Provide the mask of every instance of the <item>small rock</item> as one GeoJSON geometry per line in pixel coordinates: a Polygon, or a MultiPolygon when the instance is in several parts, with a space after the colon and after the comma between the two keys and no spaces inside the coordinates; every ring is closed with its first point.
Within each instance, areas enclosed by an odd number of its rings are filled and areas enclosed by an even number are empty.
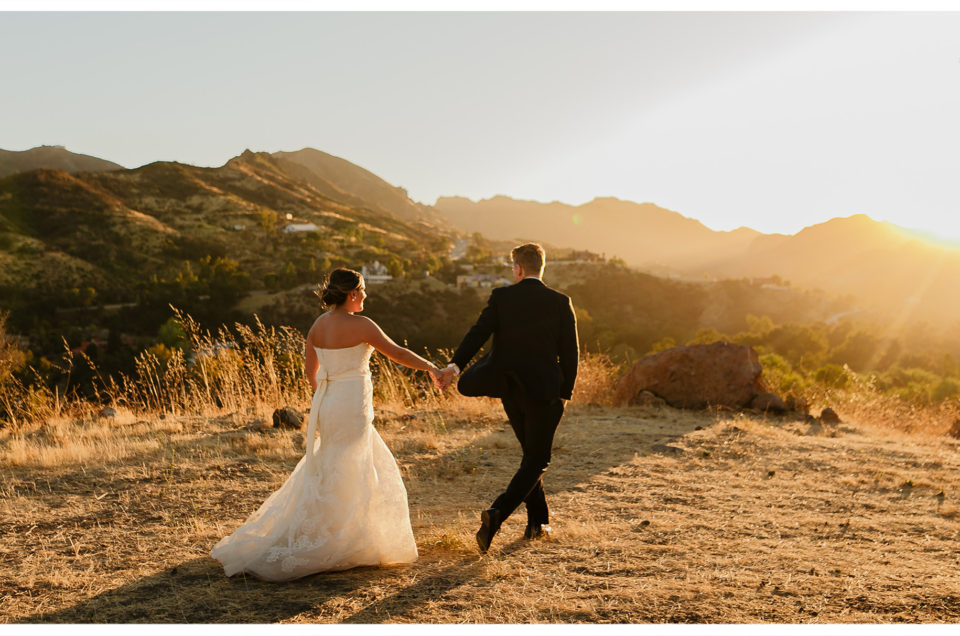
{"type": "Polygon", "coordinates": [[[682,448],[665,444],[657,444],[652,447],[653,452],[675,453],[680,454],[686,451],[682,448]]]}
{"type": "Polygon", "coordinates": [[[634,404],[642,406],[650,406],[660,408],[666,406],[667,402],[662,398],[649,391],[641,391],[634,400],[634,404]]]}
{"type": "Polygon", "coordinates": [[[792,395],[789,395],[786,399],[785,403],[788,410],[803,414],[807,414],[809,411],[809,404],[805,398],[792,395]]]}
{"type": "Polygon", "coordinates": [[[838,415],[833,409],[828,407],[822,410],[820,417],[820,421],[825,424],[835,424],[840,423],[840,419],[838,415]]]}
{"type": "Polygon", "coordinates": [[[764,412],[782,413],[787,411],[787,407],[783,400],[775,394],[767,392],[763,392],[757,394],[750,403],[751,408],[764,412]]]}
{"type": "Polygon", "coordinates": [[[278,428],[286,428],[299,429],[303,422],[303,416],[296,410],[288,406],[275,410],[272,417],[274,426],[278,428]]]}
{"type": "Polygon", "coordinates": [[[256,431],[260,432],[269,429],[273,427],[273,424],[268,422],[264,419],[257,419],[247,424],[245,427],[247,430],[256,431]]]}
{"type": "Polygon", "coordinates": [[[99,411],[99,416],[103,418],[115,418],[117,413],[116,414],[116,410],[111,407],[105,407],[99,411]]]}

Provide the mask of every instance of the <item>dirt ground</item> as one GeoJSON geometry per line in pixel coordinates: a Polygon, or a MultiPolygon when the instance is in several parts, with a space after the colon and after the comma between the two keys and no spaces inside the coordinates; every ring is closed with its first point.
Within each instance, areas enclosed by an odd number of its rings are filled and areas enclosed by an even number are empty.
{"type": "Polygon", "coordinates": [[[279,585],[240,575],[228,579],[208,553],[217,540],[237,527],[284,479],[298,460],[303,436],[295,431],[248,432],[239,417],[128,420],[71,425],[0,440],[2,499],[0,503],[0,616],[4,622],[47,623],[184,622],[197,623],[820,623],[957,622],[960,618],[960,442],[945,436],[917,436],[848,421],[828,427],[794,418],[777,419],[726,412],[687,412],[664,408],[570,408],[561,426],[545,481],[554,535],[551,541],[523,541],[524,512],[509,518],[486,556],[478,554],[474,539],[480,513],[506,484],[519,461],[519,446],[493,405],[485,416],[415,412],[382,414],[377,425],[404,472],[420,559],[413,565],[319,574],[279,585]],[[86,446],[69,453],[72,432],[87,430],[86,446]]]}

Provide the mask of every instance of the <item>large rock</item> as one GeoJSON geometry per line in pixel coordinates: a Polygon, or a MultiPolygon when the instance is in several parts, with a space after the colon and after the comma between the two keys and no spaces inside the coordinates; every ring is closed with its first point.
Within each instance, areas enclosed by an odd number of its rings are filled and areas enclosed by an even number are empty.
{"type": "Polygon", "coordinates": [[[756,352],[749,346],[720,342],[711,344],[676,347],[641,358],[620,381],[615,396],[616,404],[630,404],[640,392],[648,391],[662,398],[673,407],[701,409],[711,405],[721,405],[737,409],[749,407],[756,394],[764,392],[760,377],[762,370],[756,352]]]}

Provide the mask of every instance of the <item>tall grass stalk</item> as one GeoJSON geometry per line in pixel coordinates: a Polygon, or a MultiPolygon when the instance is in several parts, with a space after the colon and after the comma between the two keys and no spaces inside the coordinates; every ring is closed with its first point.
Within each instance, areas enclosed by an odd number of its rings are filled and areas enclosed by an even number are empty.
{"type": "MultiPolygon", "coordinates": [[[[61,365],[70,392],[51,391],[39,383],[29,387],[9,380],[0,391],[0,404],[4,409],[9,424],[19,427],[29,422],[40,424],[50,419],[92,418],[105,404],[135,416],[170,415],[215,416],[240,413],[244,418],[267,417],[274,409],[288,405],[303,409],[309,404],[310,388],[303,371],[304,335],[292,327],[266,327],[255,315],[253,325],[222,326],[214,332],[202,329],[196,321],[175,309],[175,316],[189,342],[185,349],[156,345],[136,356],[133,374],[116,377],[101,373],[94,362],[82,352],[72,352],[67,345],[61,365]],[[95,383],[87,397],[81,398],[68,381],[77,364],[89,365],[95,383]]],[[[414,409],[439,432],[445,431],[449,418],[499,417],[499,406],[494,400],[466,398],[452,388],[442,393],[434,388],[427,374],[401,367],[376,354],[371,361],[377,409],[400,414],[414,409]]],[[[609,405],[620,370],[606,355],[586,354],[582,357],[573,403],[578,404],[609,405]]],[[[429,358],[440,364],[451,356],[447,349],[426,353],[429,358]]]]}

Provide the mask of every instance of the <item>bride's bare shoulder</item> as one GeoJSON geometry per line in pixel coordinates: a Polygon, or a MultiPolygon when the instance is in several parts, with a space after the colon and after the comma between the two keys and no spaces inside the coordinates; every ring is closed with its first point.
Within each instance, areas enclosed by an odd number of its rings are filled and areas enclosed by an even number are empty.
{"type": "Polygon", "coordinates": [[[329,320],[328,314],[322,314],[316,318],[308,330],[306,338],[311,342],[315,342],[318,334],[324,327],[325,323],[329,320]]]}
{"type": "Polygon", "coordinates": [[[348,320],[348,324],[351,331],[359,334],[365,337],[368,334],[373,330],[377,329],[376,323],[368,317],[356,315],[351,315],[348,320]]]}

